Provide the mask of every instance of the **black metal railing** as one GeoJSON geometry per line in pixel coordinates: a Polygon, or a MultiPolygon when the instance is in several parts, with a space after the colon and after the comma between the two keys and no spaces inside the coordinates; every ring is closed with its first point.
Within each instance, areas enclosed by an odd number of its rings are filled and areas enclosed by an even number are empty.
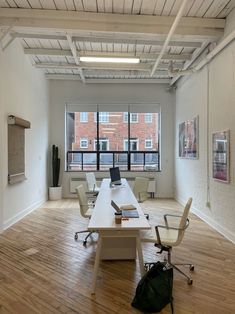
{"type": "Polygon", "coordinates": [[[67,151],[66,162],[67,168],[66,166],[67,171],[108,171],[110,167],[119,166],[120,170],[127,171],[160,171],[160,160],[158,151],[98,151],[67,151]]]}

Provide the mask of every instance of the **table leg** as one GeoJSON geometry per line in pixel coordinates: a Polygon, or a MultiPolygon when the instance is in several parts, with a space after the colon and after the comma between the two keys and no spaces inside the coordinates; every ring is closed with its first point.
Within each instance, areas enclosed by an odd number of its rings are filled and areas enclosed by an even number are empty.
{"type": "Polygon", "coordinates": [[[92,294],[95,294],[96,287],[96,283],[97,279],[98,271],[100,260],[101,251],[102,243],[102,237],[99,235],[97,246],[95,261],[93,274],[92,287],[92,294]]]}
{"type": "Polygon", "coordinates": [[[138,256],[139,261],[139,265],[140,269],[141,277],[145,274],[144,266],[144,262],[143,257],[141,243],[139,234],[136,238],[136,245],[138,256]]]}

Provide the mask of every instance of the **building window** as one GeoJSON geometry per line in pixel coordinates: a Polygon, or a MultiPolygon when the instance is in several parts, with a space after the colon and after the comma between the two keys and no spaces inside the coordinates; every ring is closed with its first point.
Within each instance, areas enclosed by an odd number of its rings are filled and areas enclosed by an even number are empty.
{"type": "MultiPolygon", "coordinates": [[[[109,149],[109,140],[106,138],[100,138],[99,141],[99,150],[102,151],[108,151],[109,149]]],[[[97,141],[95,138],[94,143],[95,150],[97,150],[97,141]]]]}
{"type": "Polygon", "coordinates": [[[88,148],[88,139],[86,138],[81,138],[80,141],[80,148],[88,148]]]}
{"type": "MultiPolygon", "coordinates": [[[[138,113],[130,113],[130,123],[138,123],[138,113]]],[[[128,123],[128,112],[124,112],[124,116],[123,121],[126,123],[128,123]]]]}
{"type": "Polygon", "coordinates": [[[84,123],[87,122],[88,122],[88,112],[80,112],[80,122],[84,123]]]}
{"type": "MultiPolygon", "coordinates": [[[[99,112],[99,122],[102,123],[108,123],[109,121],[109,113],[107,112],[99,112]]],[[[97,122],[97,113],[94,113],[94,121],[97,122]]]]}
{"type": "Polygon", "coordinates": [[[145,113],[145,123],[152,123],[152,113],[145,113]]]}
{"type": "Polygon", "coordinates": [[[145,140],[145,149],[152,149],[152,139],[149,139],[149,138],[145,140]]]}
{"type": "MultiPolygon", "coordinates": [[[[137,138],[130,138],[130,151],[136,151],[139,149],[139,145],[138,141],[139,142],[137,138]]],[[[125,139],[124,142],[124,150],[127,151],[128,151],[128,139],[125,139]]]]}

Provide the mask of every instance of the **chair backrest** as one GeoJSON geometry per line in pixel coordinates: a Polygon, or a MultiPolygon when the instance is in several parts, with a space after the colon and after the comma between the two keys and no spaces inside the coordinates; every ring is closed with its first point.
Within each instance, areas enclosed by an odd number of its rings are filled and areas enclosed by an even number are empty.
{"type": "Polygon", "coordinates": [[[184,209],[179,225],[179,229],[178,236],[177,240],[175,244],[176,245],[180,244],[181,240],[182,241],[184,234],[185,231],[187,227],[187,222],[190,209],[192,202],[192,198],[190,197],[187,202],[184,208],[184,209]]]}
{"type": "Polygon", "coordinates": [[[80,185],[76,187],[76,191],[78,198],[80,207],[80,211],[81,215],[85,218],[90,217],[87,215],[86,214],[89,208],[88,201],[85,191],[84,186],[82,185],[80,185]]]}
{"type": "Polygon", "coordinates": [[[145,201],[148,197],[148,194],[149,178],[143,177],[136,177],[135,180],[133,190],[133,192],[138,201],[141,202],[145,201]]]}
{"type": "Polygon", "coordinates": [[[86,179],[89,192],[90,191],[97,191],[98,189],[96,180],[95,175],[93,172],[90,172],[86,173],[86,179]]]}

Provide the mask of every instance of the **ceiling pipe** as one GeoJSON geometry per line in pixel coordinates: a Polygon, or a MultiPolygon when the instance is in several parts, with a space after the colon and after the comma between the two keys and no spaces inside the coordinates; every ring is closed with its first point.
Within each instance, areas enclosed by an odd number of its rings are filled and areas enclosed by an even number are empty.
{"type": "Polygon", "coordinates": [[[166,39],[159,55],[152,69],[150,76],[152,77],[154,74],[161,60],[168,45],[170,41],[173,34],[174,34],[175,30],[178,25],[183,14],[184,9],[186,4],[188,0],[183,0],[178,12],[174,21],[171,27],[166,39]]]}
{"type": "Polygon", "coordinates": [[[213,50],[209,53],[195,66],[185,70],[177,70],[179,69],[173,70],[173,66],[172,61],[169,67],[168,72],[169,76],[173,77],[176,76],[182,76],[189,75],[198,71],[201,69],[208,63],[218,54],[229,44],[235,39],[235,30],[234,30],[219,43],[213,50]]]}

